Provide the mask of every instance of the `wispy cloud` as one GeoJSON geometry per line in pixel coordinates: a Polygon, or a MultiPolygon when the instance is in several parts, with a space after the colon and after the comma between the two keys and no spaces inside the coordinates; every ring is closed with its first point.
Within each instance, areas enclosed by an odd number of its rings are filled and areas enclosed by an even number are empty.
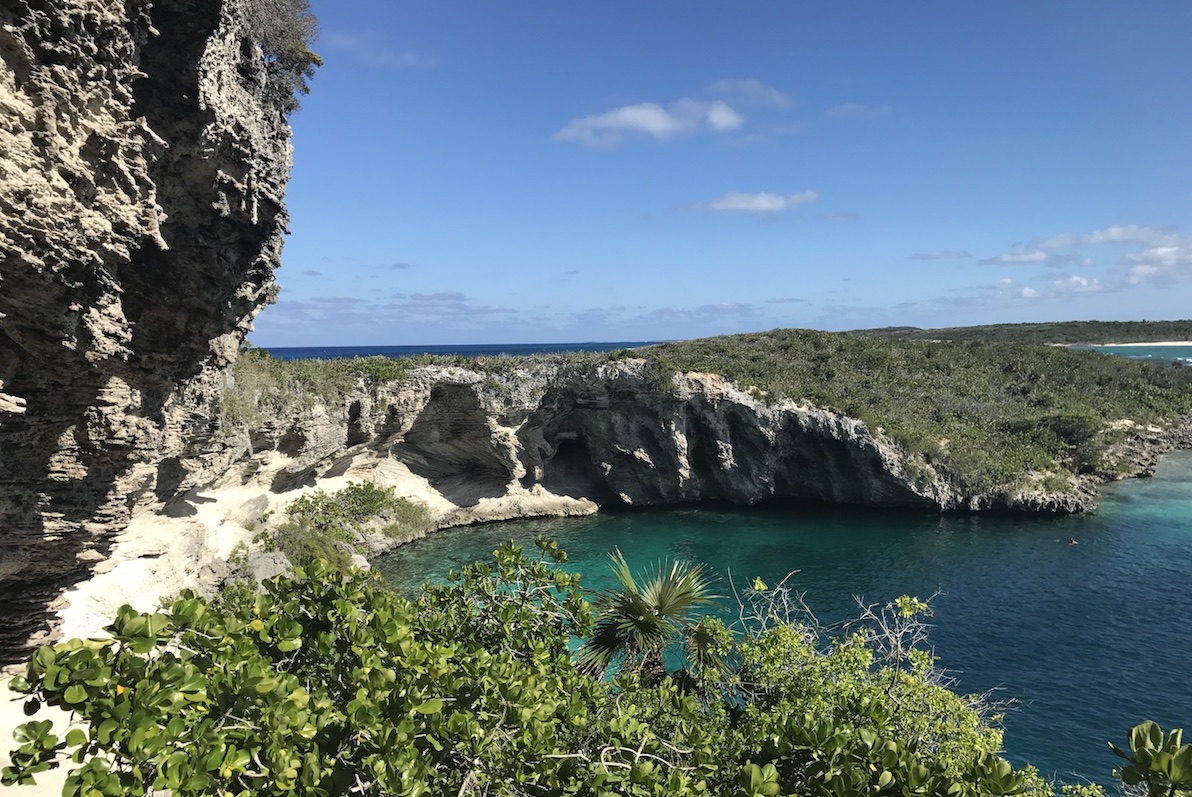
{"type": "Polygon", "coordinates": [[[979,263],[986,265],[1036,265],[1046,263],[1048,259],[1048,253],[1038,248],[1016,247],[1010,251],[993,257],[980,260],[979,263]]]}
{"type": "Polygon", "coordinates": [[[323,276],[323,272],[311,269],[308,269],[301,272],[304,276],[314,277],[318,277],[323,276]]]}
{"type": "Polygon", "coordinates": [[[438,64],[438,59],[410,50],[395,49],[386,42],[384,34],[376,31],[359,32],[337,31],[329,31],[320,35],[320,44],[330,50],[345,52],[361,62],[374,67],[400,69],[424,68],[438,64]]]}
{"type": "Polygon", "coordinates": [[[983,303],[996,302],[1017,302],[1023,300],[1032,300],[1040,297],[1040,292],[1034,287],[1023,285],[1018,281],[1007,277],[996,281],[993,285],[985,286],[979,290],[985,295],[983,303]]]}
{"type": "Polygon", "coordinates": [[[845,211],[840,211],[829,213],[824,216],[824,220],[833,223],[850,223],[859,221],[861,217],[857,214],[845,211]]]}
{"type": "Polygon", "coordinates": [[[908,256],[908,259],[923,261],[956,260],[968,259],[973,256],[966,250],[943,249],[921,252],[917,252],[908,256]]]}
{"type": "Polygon", "coordinates": [[[1096,229],[1087,233],[1062,233],[1017,246],[1009,252],[980,262],[984,264],[1005,265],[1022,265],[1070,263],[1087,269],[1096,266],[1098,261],[1084,255],[1084,247],[1106,247],[1117,251],[1117,266],[1120,270],[1106,279],[1065,276],[1052,283],[1048,295],[1059,296],[1115,290],[1155,282],[1171,282],[1192,278],[1192,237],[1184,236],[1172,229],[1133,224],[1119,224],[1096,229]]]}
{"type": "Polygon", "coordinates": [[[793,104],[789,95],[756,79],[726,79],[715,82],[707,88],[710,93],[721,96],[735,105],[747,106],[751,105],[775,108],[785,110],[793,104]]]}
{"type": "Polygon", "coordinates": [[[807,303],[806,299],[795,297],[777,297],[775,298],[771,298],[764,300],[764,303],[769,304],[803,303],[807,303]]]}
{"type": "Polygon", "coordinates": [[[751,303],[725,302],[688,307],[662,307],[651,310],[641,317],[641,320],[652,323],[666,323],[696,321],[706,322],[713,319],[730,317],[741,318],[753,318],[763,315],[762,307],[751,303]]]}
{"type": "Polygon", "coordinates": [[[378,269],[391,271],[412,269],[415,267],[411,264],[402,262],[395,262],[397,263],[385,264],[377,266],[378,269]]]}
{"type": "Polygon", "coordinates": [[[716,212],[761,213],[774,213],[814,202],[819,198],[818,192],[809,189],[798,193],[790,194],[781,194],[765,192],[751,194],[738,192],[730,192],[712,201],[690,205],[692,209],[716,212]]]}
{"type": "Polygon", "coordinates": [[[850,119],[884,117],[893,114],[893,107],[888,105],[880,105],[876,106],[855,102],[847,102],[832,107],[824,111],[821,116],[826,119],[850,119]]]}
{"type": "Polygon", "coordinates": [[[593,148],[610,149],[619,146],[628,135],[639,135],[662,141],[704,130],[720,133],[739,129],[744,122],[743,117],[724,101],[703,101],[685,98],[664,106],[649,102],[619,107],[602,113],[574,119],[552,137],[554,141],[579,143],[593,148]]]}

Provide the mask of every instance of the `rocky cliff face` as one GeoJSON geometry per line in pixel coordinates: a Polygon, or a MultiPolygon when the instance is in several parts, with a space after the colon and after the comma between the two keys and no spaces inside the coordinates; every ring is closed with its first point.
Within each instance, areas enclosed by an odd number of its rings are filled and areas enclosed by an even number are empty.
{"type": "Polygon", "coordinates": [[[542,366],[503,374],[479,373],[461,368],[426,367],[413,370],[406,381],[350,395],[340,407],[302,400],[288,413],[271,413],[263,424],[225,427],[220,454],[183,463],[197,487],[215,474],[225,474],[222,487],[254,484],[277,496],[348,473],[406,485],[411,496],[428,501],[447,524],[576,511],[579,507],[652,505],[718,500],[747,504],[771,498],[789,498],[883,507],[1076,511],[1092,506],[1092,493],[1050,492],[1040,485],[975,495],[921,462],[908,462],[900,448],[857,419],[789,402],[769,404],[714,374],[683,373],[664,385],[641,360],[622,360],[595,367],[542,366]]]}
{"type": "Polygon", "coordinates": [[[11,0],[0,8],[0,649],[45,629],[43,607],[67,585],[85,577],[138,503],[171,496],[181,476],[176,459],[210,415],[221,379],[254,315],[271,300],[286,216],[282,199],[291,163],[289,128],[276,100],[268,97],[264,59],[245,34],[242,0],[11,0]]]}

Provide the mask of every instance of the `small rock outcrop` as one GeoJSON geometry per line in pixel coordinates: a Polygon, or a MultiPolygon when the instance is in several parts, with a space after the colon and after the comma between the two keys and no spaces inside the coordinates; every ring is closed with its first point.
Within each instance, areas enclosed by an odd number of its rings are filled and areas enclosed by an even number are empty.
{"type": "Polygon", "coordinates": [[[173,495],[180,473],[174,463],[206,431],[222,378],[254,316],[275,297],[274,279],[287,219],[283,198],[291,163],[290,129],[269,79],[267,62],[244,28],[245,0],[11,0],[0,5],[0,597],[0,650],[46,630],[44,607],[68,585],[86,577],[137,505],[173,495]]]}

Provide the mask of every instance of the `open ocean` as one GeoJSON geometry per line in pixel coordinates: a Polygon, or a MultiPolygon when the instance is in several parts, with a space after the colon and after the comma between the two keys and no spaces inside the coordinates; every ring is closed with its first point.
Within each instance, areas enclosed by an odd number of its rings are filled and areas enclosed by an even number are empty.
{"type": "Polygon", "coordinates": [[[1179,362],[1184,365],[1192,366],[1192,346],[1092,346],[1088,347],[1072,347],[1080,349],[1089,349],[1132,359],[1147,360],[1162,364],[1174,362],[1179,362]]]}
{"type": "Polygon", "coordinates": [[[273,357],[283,360],[306,359],[329,359],[371,356],[404,357],[424,355],[436,355],[447,356],[458,355],[470,357],[512,355],[510,356],[568,352],[602,352],[646,346],[659,341],[550,343],[536,344],[471,344],[449,345],[323,347],[264,347],[273,357]]]}

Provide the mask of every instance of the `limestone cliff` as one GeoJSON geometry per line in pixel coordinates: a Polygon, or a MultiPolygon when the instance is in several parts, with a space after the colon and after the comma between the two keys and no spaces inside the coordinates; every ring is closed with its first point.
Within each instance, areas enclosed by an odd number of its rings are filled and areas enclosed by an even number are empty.
{"type": "Polygon", "coordinates": [[[290,128],[268,78],[268,64],[244,27],[244,0],[10,0],[0,5],[0,647],[6,649],[45,628],[43,607],[68,585],[86,576],[138,503],[170,497],[181,475],[176,459],[207,421],[225,368],[254,317],[275,295],[274,277],[287,218],[282,199],[291,163],[290,128]]]}
{"type": "Polygon", "coordinates": [[[180,463],[195,488],[253,486],[278,499],[269,505],[278,509],[288,492],[349,474],[407,486],[406,493],[429,503],[446,525],[532,515],[593,511],[598,506],[639,506],[716,500],[748,504],[771,498],[790,498],[881,507],[1077,512],[1094,504],[1090,490],[1045,490],[1042,474],[1035,484],[975,495],[921,461],[910,462],[896,444],[858,419],[788,401],[771,404],[714,374],[689,373],[662,380],[641,360],[625,359],[596,366],[542,365],[499,374],[433,366],[413,369],[405,381],[355,391],[333,406],[308,398],[290,402],[288,411],[272,407],[252,423],[228,422],[208,455],[180,463]]]}

